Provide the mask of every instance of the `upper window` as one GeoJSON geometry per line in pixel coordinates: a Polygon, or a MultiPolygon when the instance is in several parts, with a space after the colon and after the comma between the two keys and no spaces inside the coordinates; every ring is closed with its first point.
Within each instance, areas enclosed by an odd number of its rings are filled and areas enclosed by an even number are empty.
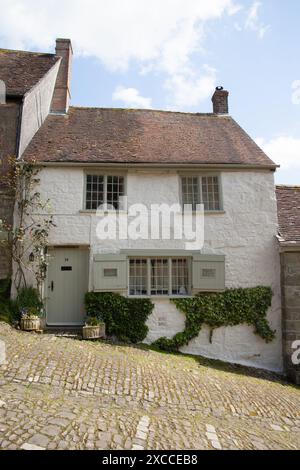
{"type": "Polygon", "coordinates": [[[189,263],[187,258],[173,258],[167,257],[161,258],[155,257],[157,258],[137,258],[129,260],[129,295],[188,295],[190,289],[189,284],[190,282],[189,263]]]}
{"type": "Polygon", "coordinates": [[[182,201],[183,205],[187,204],[192,205],[192,209],[196,211],[196,205],[203,203],[205,211],[217,211],[221,209],[219,180],[219,176],[184,176],[181,178],[182,186],[182,201]]]}
{"type": "Polygon", "coordinates": [[[125,185],[124,176],[96,175],[98,174],[87,174],[86,177],[86,186],[85,209],[88,210],[96,210],[101,205],[106,205],[114,207],[116,209],[120,209],[120,197],[125,195],[124,189],[125,185]]]}

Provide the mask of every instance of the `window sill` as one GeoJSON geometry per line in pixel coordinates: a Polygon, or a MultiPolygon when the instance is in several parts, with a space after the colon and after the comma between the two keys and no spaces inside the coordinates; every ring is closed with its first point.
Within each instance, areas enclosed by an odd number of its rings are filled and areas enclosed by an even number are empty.
{"type": "MultiPolygon", "coordinates": [[[[220,215],[225,214],[225,210],[208,210],[203,212],[204,216],[209,215],[220,215]]],[[[182,211],[182,214],[188,213],[189,214],[195,214],[198,212],[193,210],[192,212],[188,212],[188,211],[186,212],[182,211]]]]}
{"type": "MultiPolygon", "coordinates": [[[[126,210],[107,210],[105,211],[99,211],[99,214],[114,214],[112,213],[121,214],[126,214],[129,212],[126,210]]],[[[96,215],[98,211],[96,210],[79,210],[79,214],[88,215],[96,215]]]]}
{"type": "Polygon", "coordinates": [[[173,299],[192,298],[193,296],[192,294],[180,295],[130,295],[128,293],[126,297],[128,298],[135,299],[133,298],[140,299],[156,299],[160,300],[165,299],[163,300],[169,299],[173,299]]]}
{"type": "Polygon", "coordinates": [[[225,211],[223,210],[217,210],[215,211],[204,211],[204,215],[216,215],[225,214],[225,211]]]}

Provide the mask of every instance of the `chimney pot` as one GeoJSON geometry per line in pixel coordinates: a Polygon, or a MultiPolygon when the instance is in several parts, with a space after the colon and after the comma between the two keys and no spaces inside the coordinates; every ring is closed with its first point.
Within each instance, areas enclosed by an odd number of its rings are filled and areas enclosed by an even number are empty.
{"type": "Polygon", "coordinates": [[[212,97],[213,109],[213,113],[218,114],[228,114],[228,97],[229,93],[226,89],[225,91],[222,86],[217,86],[214,93],[212,97]]]}
{"type": "Polygon", "coordinates": [[[71,40],[69,39],[58,38],[56,41],[56,55],[62,58],[57,76],[53,97],[51,107],[51,111],[57,113],[65,113],[68,111],[70,98],[70,90],[71,72],[73,52],[72,47],[71,40]]]}

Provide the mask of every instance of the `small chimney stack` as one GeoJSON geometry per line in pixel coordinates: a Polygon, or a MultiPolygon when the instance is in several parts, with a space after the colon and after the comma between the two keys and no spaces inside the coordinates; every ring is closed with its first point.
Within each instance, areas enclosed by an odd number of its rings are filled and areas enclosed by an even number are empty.
{"type": "Polygon", "coordinates": [[[213,109],[213,113],[218,114],[228,114],[228,98],[229,92],[225,90],[224,90],[222,86],[217,86],[214,93],[212,97],[213,109]]]}
{"type": "Polygon", "coordinates": [[[66,113],[68,112],[70,97],[71,97],[70,92],[71,70],[73,53],[71,41],[68,39],[62,39],[60,38],[56,40],[56,55],[62,57],[58,73],[56,82],[52,101],[51,110],[54,113],[66,113]]]}

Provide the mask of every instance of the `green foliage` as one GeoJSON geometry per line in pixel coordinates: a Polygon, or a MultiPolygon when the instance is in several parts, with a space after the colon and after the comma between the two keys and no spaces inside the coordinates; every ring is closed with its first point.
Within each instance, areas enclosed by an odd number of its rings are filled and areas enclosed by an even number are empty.
{"type": "Polygon", "coordinates": [[[15,320],[18,321],[20,320],[22,313],[23,315],[27,314],[32,316],[35,315],[40,316],[43,305],[40,299],[38,290],[31,286],[29,287],[23,287],[18,294],[17,298],[12,302],[12,313],[15,320]]]}
{"type": "Polygon", "coordinates": [[[6,220],[0,220],[0,232],[7,232],[9,236],[0,237],[0,244],[8,258],[13,260],[14,264],[14,269],[12,281],[18,294],[23,287],[27,287],[27,271],[31,272],[34,276],[38,290],[41,290],[46,275],[47,261],[45,251],[48,244],[49,231],[55,226],[51,213],[49,200],[43,201],[38,190],[39,180],[38,175],[40,170],[34,159],[26,162],[21,162],[12,157],[7,158],[8,167],[8,171],[4,177],[4,182],[8,190],[14,197],[16,203],[15,208],[17,224],[13,226],[6,220]],[[34,256],[34,261],[27,262],[32,253],[34,256]]]}
{"type": "Polygon", "coordinates": [[[19,293],[16,299],[12,300],[10,298],[10,293],[11,281],[10,279],[0,280],[0,321],[4,321],[8,323],[15,323],[20,321],[21,317],[26,315],[27,317],[40,316],[43,305],[40,300],[38,290],[32,287],[22,288],[19,293]]]}
{"type": "Polygon", "coordinates": [[[87,316],[86,323],[87,326],[99,326],[99,325],[104,322],[97,316],[87,316]]]}
{"type": "Polygon", "coordinates": [[[6,279],[1,279],[0,282],[0,299],[9,299],[10,297],[11,280],[8,278],[6,279]]]}
{"type": "Polygon", "coordinates": [[[0,321],[3,321],[8,323],[12,323],[13,321],[12,308],[10,298],[10,289],[11,283],[10,279],[3,279],[5,280],[0,280],[0,321]]]}
{"type": "Polygon", "coordinates": [[[142,341],[146,336],[148,332],[148,328],[145,323],[154,306],[150,299],[135,299],[127,298],[115,293],[98,293],[88,292],[85,297],[85,303],[88,318],[95,317],[100,320],[105,322],[106,326],[106,332],[108,336],[115,335],[120,341],[136,343],[142,341]]]}
{"type": "Polygon", "coordinates": [[[276,332],[271,330],[266,318],[267,310],[271,306],[272,294],[271,288],[267,287],[257,287],[253,288],[247,288],[229,289],[221,293],[201,293],[191,298],[171,299],[175,306],[186,315],[185,330],[176,334],[171,340],[163,337],[154,342],[153,345],[167,351],[177,351],[181,347],[188,344],[191,340],[199,334],[203,324],[208,325],[211,329],[211,339],[213,330],[222,326],[232,326],[240,324],[254,325],[254,333],[258,334],[267,342],[273,341],[276,332]]]}

